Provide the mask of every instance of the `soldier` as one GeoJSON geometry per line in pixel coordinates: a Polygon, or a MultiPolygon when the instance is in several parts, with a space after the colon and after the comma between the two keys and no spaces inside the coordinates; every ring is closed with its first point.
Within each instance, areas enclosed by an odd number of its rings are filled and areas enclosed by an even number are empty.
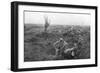
{"type": "Polygon", "coordinates": [[[77,47],[77,44],[75,42],[74,47],[70,48],[69,48],[65,46],[64,52],[62,53],[64,58],[68,59],[72,59],[75,58],[75,51],[77,47]]]}
{"type": "Polygon", "coordinates": [[[62,39],[64,38],[60,38],[59,40],[54,43],[55,51],[56,49],[56,54],[54,55],[58,56],[61,56],[63,51],[64,46],[68,44],[67,42],[62,39]]]}

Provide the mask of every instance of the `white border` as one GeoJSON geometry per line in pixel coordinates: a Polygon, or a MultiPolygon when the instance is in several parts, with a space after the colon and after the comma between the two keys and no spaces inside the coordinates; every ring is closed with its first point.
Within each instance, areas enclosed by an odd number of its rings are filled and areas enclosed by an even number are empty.
{"type": "Polygon", "coordinates": [[[18,22],[19,20],[18,25],[18,34],[19,32],[18,36],[19,34],[18,39],[19,37],[18,42],[19,40],[18,45],[19,45],[18,48],[18,68],[30,68],[43,67],[58,66],[65,66],[78,65],[91,64],[95,64],[95,27],[94,29],[95,25],[95,11],[92,9],[83,9],[71,8],[67,8],[53,7],[36,6],[19,5],[18,8],[18,22]],[[74,60],[61,60],[57,61],[59,60],[55,61],[46,61],[32,62],[24,62],[24,37],[23,39],[24,35],[24,27],[23,16],[23,12],[24,10],[41,11],[48,11],[63,12],[71,12],[86,13],[90,13],[91,15],[91,51],[90,49],[91,53],[91,59],[74,60]]]}

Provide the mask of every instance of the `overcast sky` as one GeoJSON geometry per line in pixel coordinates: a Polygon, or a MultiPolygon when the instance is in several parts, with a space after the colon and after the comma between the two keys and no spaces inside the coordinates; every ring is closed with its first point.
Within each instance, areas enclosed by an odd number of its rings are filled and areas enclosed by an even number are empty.
{"type": "Polygon", "coordinates": [[[78,14],[72,13],[74,14],[70,13],[48,13],[44,12],[46,13],[42,12],[26,12],[24,13],[25,17],[24,15],[25,19],[25,24],[44,24],[45,22],[44,16],[45,18],[45,16],[49,18],[48,19],[50,23],[50,25],[56,25],[54,24],[61,25],[72,25],[70,24],[75,25],[73,24],[78,25],[90,25],[90,19],[91,21],[90,16],[92,15],[86,14],[78,14]]]}

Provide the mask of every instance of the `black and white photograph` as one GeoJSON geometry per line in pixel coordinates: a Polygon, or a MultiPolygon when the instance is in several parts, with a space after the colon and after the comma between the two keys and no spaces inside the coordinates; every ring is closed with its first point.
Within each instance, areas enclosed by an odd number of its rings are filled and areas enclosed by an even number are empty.
{"type": "Polygon", "coordinates": [[[63,60],[80,59],[89,59],[90,57],[90,40],[91,42],[90,33],[90,19],[91,15],[87,13],[88,14],[82,13],[75,13],[67,12],[69,13],[57,12],[40,12],[28,11],[24,11],[24,60],[25,62],[34,61],[39,61],[56,60],[63,60]]]}
{"type": "Polygon", "coordinates": [[[11,70],[14,71],[23,71],[38,70],[57,69],[69,68],[86,67],[92,67],[97,66],[97,7],[95,6],[68,5],[62,4],[57,4],[41,3],[21,2],[12,2],[11,17],[11,26],[12,35],[11,33],[12,38],[11,39],[12,43],[11,54],[11,70]]]}

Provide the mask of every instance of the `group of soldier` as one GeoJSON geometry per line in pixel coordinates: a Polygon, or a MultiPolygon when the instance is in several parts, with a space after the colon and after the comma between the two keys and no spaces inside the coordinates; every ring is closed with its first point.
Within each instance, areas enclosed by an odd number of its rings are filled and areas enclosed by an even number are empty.
{"type": "Polygon", "coordinates": [[[75,52],[77,45],[78,44],[74,43],[74,46],[70,48],[68,47],[69,45],[66,41],[65,42],[63,38],[61,38],[53,44],[55,49],[55,56],[61,58],[66,59],[64,58],[69,59],[73,59],[75,56],[75,52]]]}

